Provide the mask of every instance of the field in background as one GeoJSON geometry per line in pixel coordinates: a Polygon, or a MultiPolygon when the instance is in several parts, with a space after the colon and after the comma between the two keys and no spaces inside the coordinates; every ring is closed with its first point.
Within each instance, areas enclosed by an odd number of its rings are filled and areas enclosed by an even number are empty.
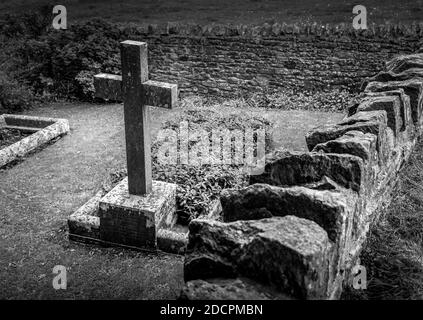
{"type": "Polygon", "coordinates": [[[423,0],[361,0],[357,1],[327,0],[215,0],[121,0],[63,0],[59,1],[47,0],[7,0],[0,3],[0,14],[22,12],[45,3],[66,5],[68,12],[69,22],[88,19],[95,17],[101,17],[111,21],[143,23],[178,22],[193,22],[203,24],[215,23],[256,24],[279,22],[289,23],[303,21],[308,21],[326,23],[350,23],[353,18],[352,8],[358,4],[366,6],[368,13],[368,23],[396,22],[409,23],[413,21],[422,21],[423,11],[423,0]]]}

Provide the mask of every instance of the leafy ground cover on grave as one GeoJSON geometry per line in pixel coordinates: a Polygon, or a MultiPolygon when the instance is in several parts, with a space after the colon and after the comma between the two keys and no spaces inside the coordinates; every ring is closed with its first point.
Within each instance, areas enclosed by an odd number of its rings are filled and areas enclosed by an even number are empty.
{"type": "Polygon", "coordinates": [[[29,135],[29,134],[16,129],[12,129],[0,128],[0,149],[7,146],[11,145],[16,142],[29,135]]]}
{"type": "Polygon", "coordinates": [[[356,290],[349,288],[343,295],[343,299],[423,299],[423,293],[423,187],[423,141],[420,141],[404,168],[400,173],[400,179],[390,206],[379,218],[378,222],[371,227],[368,239],[361,255],[361,265],[366,266],[368,283],[366,290],[356,290]]]}
{"type": "MultiPolygon", "coordinates": [[[[164,140],[156,140],[152,146],[152,162],[153,179],[177,184],[177,208],[178,222],[185,225],[191,220],[205,213],[205,211],[213,201],[217,200],[222,190],[228,188],[242,188],[248,184],[248,173],[242,165],[211,165],[177,164],[161,163],[158,157],[158,152],[164,140]]],[[[270,152],[274,147],[272,135],[272,125],[270,121],[257,115],[251,115],[244,109],[237,110],[225,108],[221,108],[219,113],[214,110],[209,110],[203,106],[195,108],[183,105],[179,114],[162,125],[161,130],[178,130],[181,122],[186,121],[189,125],[188,130],[203,130],[210,132],[214,129],[243,130],[249,129],[258,130],[265,129],[265,152],[270,152]]],[[[126,175],[126,169],[120,169],[110,174],[111,178],[106,180],[104,187],[107,191],[126,175]]],[[[209,139],[211,144],[211,135],[209,139]]]]}

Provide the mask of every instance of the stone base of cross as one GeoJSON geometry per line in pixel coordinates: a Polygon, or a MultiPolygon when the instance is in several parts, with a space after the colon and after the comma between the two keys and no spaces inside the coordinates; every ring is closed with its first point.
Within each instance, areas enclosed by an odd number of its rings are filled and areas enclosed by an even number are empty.
{"type": "Polygon", "coordinates": [[[150,106],[171,108],[175,105],[177,98],[177,85],[148,80],[147,44],[143,42],[125,41],[121,43],[121,56],[122,76],[103,74],[96,75],[94,81],[97,97],[105,99],[124,101],[124,115],[128,177],[122,181],[99,202],[100,232],[101,239],[107,242],[128,246],[142,248],[155,248],[157,244],[157,234],[158,228],[171,227],[176,223],[176,185],[152,180],[151,156],[150,117],[150,106]]]}

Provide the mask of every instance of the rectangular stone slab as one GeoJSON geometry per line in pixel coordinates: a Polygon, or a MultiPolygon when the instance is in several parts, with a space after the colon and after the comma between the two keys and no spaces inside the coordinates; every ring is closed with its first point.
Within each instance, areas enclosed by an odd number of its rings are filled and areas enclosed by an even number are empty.
{"type": "Polygon", "coordinates": [[[101,240],[113,243],[134,247],[153,249],[157,247],[157,230],[161,227],[172,227],[176,221],[176,215],[174,214],[176,206],[176,185],[169,183],[158,181],[153,181],[152,192],[142,196],[128,194],[128,181],[126,177],[106,195],[101,200],[99,204],[100,232],[101,240]]]}
{"type": "Polygon", "coordinates": [[[3,116],[6,126],[11,127],[30,127],[40,129],[42,129],[57,122],[58,119],[43,117],[39,117],[19,115],[6,114],[3,116]]]}
{"type": "Polygon", "coordinates": [[[58,119],[28,116],[12,115],[5,114],[2,116],[3,124],[7,128],[9,125],[16,129],[20,129],[23,128],[26,132],[29,126],[35,130],[39,126],[36,132],[24,138],[19,141],[0,150],[0,168],[15,160],[26,155],[35,149],[47,143],[53,139],[69,132],[69,122],[65,119],[58,119]]]}

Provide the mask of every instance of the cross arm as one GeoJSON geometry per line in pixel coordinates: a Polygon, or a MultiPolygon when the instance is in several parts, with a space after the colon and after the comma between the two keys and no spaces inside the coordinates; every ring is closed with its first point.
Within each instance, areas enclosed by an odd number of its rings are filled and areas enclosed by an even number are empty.
{"type": "Polygon", "coordinates": [[[170,109],[174,107],[177,100],[177,84],[171,84],[155,81],[149,80],[143,83],[143,87],[145,94],[145,104],[147,105],[165,108],[169,108],[170,109]]]}
{"type": "MultiPolygon", "coordinates": [[[[144,93],[144,104],[157,107],[170,108],[174,107],[177,100],[177,84],[171,84],[150,80],[148,80],[142,84],[144,93]]],[[[122,76],[102,73],[94,76],[95,96],[103,99],[121,101],[123,100],[122,87],[122,76]]]]}
{"type": "Polygon", "coordinates": [[[118,75],[109,74],[101,73],[94,76],[95,96],[105,100],[109,100],[122,101],[122,87],[121,89],[122,81],[122,77],[118,75]]]}

